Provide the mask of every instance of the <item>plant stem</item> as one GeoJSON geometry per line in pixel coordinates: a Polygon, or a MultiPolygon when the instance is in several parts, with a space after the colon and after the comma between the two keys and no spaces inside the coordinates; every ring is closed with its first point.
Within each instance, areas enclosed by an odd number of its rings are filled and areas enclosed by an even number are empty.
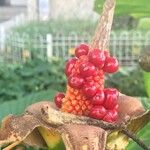
{"type": "Polygon", "coordinates": [[[123,129],[121,132],[132,139],[134,141],[142,148],[145,150],[150,150],[150,148],[140,139],[133,133],[130,131],[126,129],[123,129]]]}
{"type": "Polygon", "coordinates": [[[99,48],[103,50],[108,50],[109,42],[110,34],[113,20],[115,5],[115,0],[106,0],[104,6],[103,5],[103,10],[95,32],[95,36],[94,34],[91,44],[91,47],[94,48],[99,48]]]}

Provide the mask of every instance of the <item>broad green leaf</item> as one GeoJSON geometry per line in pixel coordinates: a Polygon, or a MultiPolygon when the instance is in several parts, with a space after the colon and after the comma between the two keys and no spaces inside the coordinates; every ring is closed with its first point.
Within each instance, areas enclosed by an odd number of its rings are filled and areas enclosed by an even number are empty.
{"type": "MultiPolygon", "coordinates": [[[[150,18],[141,18],[139,21],[137,28],[141,30],[150,30],[150,18]]],[[[150,14],[149,15],[150,17],[150,14]]]]}
{"type": "MultiPolygon", "coordinates": [[[[145,144],[149,146],[150,146],[150,142],[149,144],[150,138],[150,123],[148,124],[141,130],[140,131],[137,136],[141,139],[142,139],[145,144]]],[[[137,145],[134,141],[131,141],[127,147],[126,150],[142,150],[142,148],[137,145]]],[[[145,108],[146,109],[150,109],[150,98],[141,98],[141,101],[143,105],[145,108]]]]}
{"type": "MultiPolygon", "coordinates": [[[[115,14],[119,16],[120,15],[129,15],[137,17],[135,18],[140,17],[145,17],[150,16],[149,13],[150,15],[150,5],[147,4],[149,4],[149,0],[116,0],[116,5],[115,14]]],[[[96,0],[95,2],[95,6],[94,10],[99,13],[101,13],[104,1],[105,0],[96,0]]]]}
{"type": "MultiPolygon", "coordinates": [[[[144,143],[148,146],[150,146],[150,142],[149,144],[150,138],[150,123],[144,127],[138,134],[138,137],[143,140],[144,143]]],[[[135,142],[131,141],[129,145],[127,146],[126,150],[144,150],[142,148],[138,146],[135,142]]]]}
{"type": "Polygon", "coordinates": [[[143,105],[146,110],[150,109],[150,98],[142,97],[140,98],[143,105]]]}
{"type": "Polygon", "coordinates": [[[148,72],[143,72],[144,78],[145,87],[148,95],[150,98],[150,73],[148,72]]]}
{"type": "MultiPolygon", "coordinates": [[[[129,141],[129,138],[125,135],[119,131],[117,130],[115,131],[110,134],[109,135],[107,141],[107,149],[111,149],[112,147],[112,149],[121,150],[125,149],[127,146],[127,149],[128,150],[132,150],[137,149],[138,146],[137,145],[134,141],[131,141],[129,147],[128,145],[129,141]],[[131,144],[131,147],[135,147],[131,149],[128,149],[129,148],[131,144]]],[[[150,130],[150,125],[148,124],[147,126],[146,124],[148,123],[149,113],[146,114],[148,115],[144,115],[141,117],[131,121],[131,122],[128,126],[127,128],[133,132],[137,132],[140,128],[139,134],[137,136],[141,138],[148,146],[150,146],[148,142],[146,141],[149,140],[150,140],[150,132],[146,132],[146,130],[150,130]],[[144,127],[145,125],[146,125],[146,127],[144,127]]],[[[140,99],[142,103],[143,103],[146,108],[146,109],[150,109],[150,102],[148,98],[137,98],[140,99]]]]}
{"type": "Polygon", "coordinates": [[[49,90],[47,91],[43,91],[38,93],[34,93],[30,95],[29,95],[17,100],[7,101],[9,102],[4,102],[4,103],[0,105],[0,120],[1,120],[6,116],[10,114],[15,114],[13,115],[23,113],[26,107],[36,102],[38,102],[44,100],[53,100],[54,94],[57,92],[53,90],[49,90]]]}

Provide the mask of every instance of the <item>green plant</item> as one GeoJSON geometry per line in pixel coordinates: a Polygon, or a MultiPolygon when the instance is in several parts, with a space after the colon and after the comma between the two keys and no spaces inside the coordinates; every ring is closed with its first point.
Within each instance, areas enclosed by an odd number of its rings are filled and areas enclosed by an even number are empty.
{"type": "Polygon", "coordinates": [[[113,75],[109,76],[107,76],[106,85],[106,86],[111,87],[113,87],[119,89],[121,93],[123,93],[127,95],[134,96],[141,96],[145,97],[147,96],[144,85],[144,81],[142,77],[142,70],[137,67],[138,68],[121,68],[119,72],[113,75]]]}
{"type": "Polygon", "coordinates": [[[1,120],[6,116],[9,114],[18,114],[23,113],[23,112],[27,106],[32,104],[33,103],[38,102],[44,100],[53,101],[54,96],[56,93],[56,91],[52,89],[48,89],[50,90],[41,91],[37,93],[32,93],[32,94],[21,97],[19,99],[15,100],[7,101],[0,105],[0,120],[1,120]]]}
{"type": "Polygon", "coordinates": [[[21,25],[23,26],[14,27],[11,31],[22,35],[24,33],[30,35],[28,36],[34,37],[35,33],[38,35],[47,35],[45,34],[50,33],[54,35],[57,33],[63,33],[64,35],[68,35],[69,33],[74,31],[78,34],[85,33],[93,34],[96,24],[97,23],[90,20],[57,20],[52,20],[48,21],[34,21],[27,24],[21,25]],[[63,27],[62,25],[63,23],[63,27]]]}
{"type": "MultiPolygon", "coordinates": [[[[149,137],[150,133],[150,123],[144,127],[138,134],[138,138],[139,137],[143,140],[145,144],[149,145],[150,135],[149,137]]],[[[136,142],[131,141],[127,147],[126,150],[143,150],[136,144],[134,143],[136,142]]],[[[149,109],[150,107],[150,100],[147,98],[141,98],[141,100],[143,104],[143,106],[146,108],[144,109],[149,109]]]]}
{"type": "Polygon", "coordinates": [[[35,59],[35,60],[27,62],[24,64],[13,66],[1,65],[0,70],[0,102],[6,101],[14,99],[18,99],[21,97],[28,95],[32,93],[36,93],[50,88],[59,91],[63,91],[65,86],[66,79],[63,73],[63,61],[61,60],[54,60],[50,62],[39,60],[41,59],[35,59]]]}
{"type": "MultiPolygon", "coordinates": [[[[123,15],[128,15],[132,16],[136,18],[147,17],[149,17],[150,11],[150,5],[146,5],[149,3],[149,0],[117,0],[116,3],[116,7],[115,11],[116,15],[120,16],[123,15]]],[[[101,11],[103,6],[102,4],[104,3],[104,0],[96,0],[95,3],[95,11],[99,13],[100,13],[100,9],[101,11]]]]}
{"type": "Polygon", "coordinates": [[[150,97],[150,72],[143,72],[144,80],[146,90],[149,97],[150,97]]]}
{"type": "MultiPolygon", "coordinates": [[[[17,99],[23,96],[49,89],[53,89],[59,91],[64,91],[65,89],[66,78],[63,72],[64,72],[64,62],[61,60],[52,60],[51,62],[43,61],[39,59],[35,59],[37,60],[27,62],[27,63],[19,65],[2,65],[1,63],[0,70],[0,102],[9,101],[7,100],[17,99]]],[[[106,86],[112,87],[120,89],[123,93],[134,96],[146,96],[143,79],[141,76],[142,76],[142,72],[139,68],[131,69],[122,68],[119,72],[113,75],[112,74],[111,80],[108,76],[106,79],[106,86]]]]}
{"type": "Polygon", "coordinates": [[[146,17],[148,18],[142,18],[140,19],[137,27],[138,29],[147,31],[150,30],[150,18],[146,17]]]}

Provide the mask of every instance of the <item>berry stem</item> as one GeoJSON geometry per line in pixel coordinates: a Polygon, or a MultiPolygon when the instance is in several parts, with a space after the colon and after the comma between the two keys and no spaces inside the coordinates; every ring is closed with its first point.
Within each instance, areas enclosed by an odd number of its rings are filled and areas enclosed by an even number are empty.
{"type": "Polygon", "coordinates": [[[112,25],[114,13],[115,5],[115,0],[106,0],[104,6],[103,5],[103,10],[97,27],[91,43],[91,47],[94,48],[98,48],[102,50],[104,50],[108,49],[109,43],[109,39],[112,25]]]}

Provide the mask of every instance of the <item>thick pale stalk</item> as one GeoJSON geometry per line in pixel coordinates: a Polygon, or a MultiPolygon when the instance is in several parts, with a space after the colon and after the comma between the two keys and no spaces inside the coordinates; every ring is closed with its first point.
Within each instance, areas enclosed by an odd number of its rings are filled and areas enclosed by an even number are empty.
{"type": "MultiPolygon", "coordinates": [[[[100,128],[95,128],[95,130],[92,129],[95,127],[86,125],[85,126],[80,128],[77,124],[75,128],[75,132],[73,132],[72,127],[71,125],[71,128],[67,128],[68,133],[67,135],[65,131],[62,135],[62,136],[65,143],[66,147],[67,150],[105,150],[107,133],[100,128]],[[78,129],[78,133],[76,130],[76,129],[78,129]],[[101,130],[103,131],[99,132],[97,132],[101,130]],[[78,135],[76,138],[76,134],[78,135]],[[86,134],[83,133],[87,132],[86,133],[86,134]],[[71,138],[69,136],[70,134],[71,138]],[[85,129],[84,131],[82,130],[85,129]],[[91,138],[92,135],[92,140],[91,138]],[[83,141],[85,142],[82,142],[83,141]]],[[[94,35],[91,44],[91,48],[99,48],[103,50],[109,49],[108,48],[109,44],[109,40],[113,19],[115,4],[115,0],[106,0],[104,5],[102,14],[94,35]]]]}
{"type": "Polygon", "coordinates": [[[91,44],[91,47],[95,48],[99,48],[103,50],[108,50],[109,42],[110,35],[113,19],[115,6],[115,2],[116,4],[115,0],[106,0],[103,8],[103,12],[102,13],[96,29],[95,34],[93,37],[91,44]]]}

